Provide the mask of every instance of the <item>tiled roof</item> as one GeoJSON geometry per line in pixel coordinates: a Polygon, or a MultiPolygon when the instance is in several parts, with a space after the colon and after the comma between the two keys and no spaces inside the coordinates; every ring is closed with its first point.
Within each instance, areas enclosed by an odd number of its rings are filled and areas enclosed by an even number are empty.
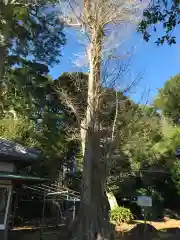
{"type": "Polygon", "coordinates": [[[8,140],[3,138],[0,138],[0,159],[1,157],[1,156],[5,156],[14,157],[14,159],[27,161],[37,159],[39,157],[40,153],[37,149],[25,147],[13,141],[8,140]]]}

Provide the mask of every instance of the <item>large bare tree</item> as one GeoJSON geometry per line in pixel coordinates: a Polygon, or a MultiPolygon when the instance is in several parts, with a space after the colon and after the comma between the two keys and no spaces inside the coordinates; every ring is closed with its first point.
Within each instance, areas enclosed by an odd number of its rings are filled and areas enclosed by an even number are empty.
{"type": "MultiPolygon", "coordinates": [[[[109,44],[110,48],[107,49],[107,40],[111,39],[115,31],[118,32],[129,23],[136,21],[142,7],[136,1],[124,0],[66,0],[66,17],[63,18],[68,26],[80,28],[87,40],[87,50],[86,54],[88,58],[88,66],[89,70],[87,88],[87,107],[83,118],[76,117],[78,118],[80,127],[83,157],[83,172],[81,196],[81,205],[79,222],[77,232],[71,239],[86,240],[98,240],[113,239],[113,230],[111,225],[109,222],[109,209],[108,202],[105,190],[105,186],[107,174],[107,155],[104,148],[101,147],[102,121],[102,111],[104,103],[104,96],[107,94],[103,94],[102,89],[102,70],[103,66],[108,59],[119,58],[116,54],[117,42],[115,44],[115,37],[113,37],[113,43],[109,44]]],[[[113,140],[115,136],[116,113],[112,129],[111,140],[113,140]]],[[[68,100],[68,104],[72,111],[77,115],[76,109],[70,100],[68,100]]],[[[64,95],[67,101],[68,98],[64,95]]]]}

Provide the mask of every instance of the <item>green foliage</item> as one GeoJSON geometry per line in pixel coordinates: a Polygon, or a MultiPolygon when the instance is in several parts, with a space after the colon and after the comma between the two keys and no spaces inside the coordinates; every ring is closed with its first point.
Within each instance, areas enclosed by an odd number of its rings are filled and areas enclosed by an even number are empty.
{"type": "MultiPolygon", "coordinates": [[[[63,164],[68,164],[72,157],[76,157],[76,169],[79,173],[67,179],[67,183],[70,187],[79,191],[82,171],[82,155],[81,151],[80,138],[70,139],[70,126],[73,130],[77,130],[77,119],[75,115],[65,103],[61,95],[62,91],[66,91],[74,102],[82,119],[86,105],[86,97],[87,91],[86,87],[87,79],[87,75],[81,73],[63,74],[59,79],[52,81],[48,75],[48,69],[46,65],[19,59],[19,66],[12,68],[14,62],[18,58],[11,57],[12,65],[7,69],[5,77],[6,85],[1,96],[1,101],[2,105],[0,125],[0,135],[5,138],[15,140],[25,145],[37,147],[42,150],[44,157],[44,162],[36,172],[49,175],[56,177],[63,164]],[[12,111],[15,111],[18,120],[16,120],[10,115],[12,111]],[[80,80],[77,86],[76,77],[80,80]],[[81,89],[84,85],[84,91],[81,89]]],[[[112,154],[108,159],[108,175],[107,188],[124,197],[137,195],[138,190],[146,189],[151,196],[153,196],[158,205],[164,203],[168,198],[168,192],[177,199],[179,184],[179,166],[174,156],[174,151],[180,143],[179,135],[179,127],[174,125],[169,118],[177,119],[179,107],[176,112],[173,108],[173,104],[168,107],[169,101],[179,102],[178,97],[178,89],[175,95],[162,92],[161,99],[161,104],[156,102],[155,107],[139,105],[134,103],[120,93],[118,93],[119,103],[119,113],[117,118],[116,131],[116,143],[112,149],[112,154]],[[162,175],[157,176],[144,173],[140,171],[149,169],[160,169],[166,171],[169,175],[161,181],[162,175]],[[123,175],[124,171],[134,175],[123,175]],[[157,112],[157,108],[161,110],[162,114],[157,112]],[[162,117],[163,113],[166,117],[162,117]],[[175,112],[177,116],[174,117],[175,112]]],[[[106,139],[110,136],[113,122],[116,110],[115,106],[116,92],[112,89],[106,89],[106,98],[103,104],[103,108],[101,115],[103,122],[102,140],[106,139]]],[[[119,216],[119,209],[114,213],[113,217],[118,216],[116,220],[120,222],[129,220],[124,220],[124,212],[119,216]]],[[[176,92],[176,85],[179,79],[178,76],[171,91],[176,92]]],[[[103,149],[108,149],[108,141],[104,141],[103,149]]]]}
{"type": "Polygon", "coordinates": [[[175,161],[170,170],[171,171],[173,183],[175,184],[176,189],[178,193],[179,196],[180,194],[180,161],[175,161]]]}
{"type": "Polygon", "coordinates": [[[61,46],[65,44],[65,37],[63,33],[63,24],[59,20],[60,11],[57,7],[60,1],[52,0],[37,0],[35,5],[27,1],[6,1],[0,1],[0,58],[0,122],[1,120],[0,133],[1,137],[14,140],[28,146],[33,146],[38,148],[43,152],[47,172],[49,173],[54,168],[56,175],[63,158],[67,154],[67,149],[64,126],[59,123],[65,121],[61,107],[48,99],[49,90],[48,87],[52,82],[48,75],[49,70],[48,67],[59,62],[60,50],[61,46]]]}
{"type": "Polygon", "coordinates": [[[161,126],[162,136],[161,141],[158,142],[154,144],[153,149],[152,147],[153,151],[154,151],[161,156],[168,156],[170,157],[174,155],[175,157],[175,152],[177,147],[178,149],[180,142],[180,127],[178,126],[174,126],[171,122],[166,119],[162,119],[161,126]]]}
{"type": "Polygon", "coordinates": [[[48,78],[46,74],[47,69],[44,69],[44,72],[40,72],[38,68],[40,64],[32,64],[31,62],[27,62],[20,67],[14,69],[10,69],[6,73],[4,80],[6,88],[1,96],[1,118],[4,111],[7,111],[13,109],[22,115],[31,116],[38,118],[40,114],[39,107],[45,104],[46,100],[45,98],[47,93],[46,88],[47,83],[49,82],[48,78]]]}
{"type": "MultiPolygon", "coordinates": [[[[162,210],[163,206],[177,206],[168,193],[174,198],[178,199],[179,174],[178,173],[179,169],[178,161],[175,156],[175,149],[180,145],[179,132],[179,126],[175,126],[168,117],[163,117],[162,114],[157,112],[157,107],[139,106],[133,113],[130,118],[132,122],[127,118],[126,123],[121,129],[122,140],[118,150],[120,155],[121,156],[114,161],[113,160],[114,170],[110,175],[108,181],[108,186],[119,198],[126,197],[133,197],[142,194],[153,196],[154,205],[151,213],[154,218],[162,215],[162,210]],[[155,171],[161,171],[158,173],[155,171]],[[142,190],[146,192],[141,192],[142,190]]],[[[123,113],[121,111],[121,118],[123,117],[123,113]]],[[[124,113],[126,118],[128,114],[124,113]]]]}
{"type": "Polygon", "coordinates": [[[180,24],[179,10],[180,6],[180,2],[178,1],[153,1],[150,5],[144,12],[144,19],[143,19],[138,27],[138,31],[142,33],[145,41],[149,41],[149,40],[151,36],[150,31],[150,27],[155,33],[157,30],[156,26],[160,23],[162,23],[165,32],[164,36],[158,38],[156,42],[157,45],[162,45],[165,43],[169,43],[167,44],[171,45],[176,43],[176,37],[171,34],[173,34],[173,30],[180,24]]]}
{"type": "Polygon", "coordinates": [[[110,210],[110,221],[116,224],[117,225],[121,224],[122,223],[130,223],[134,218],[132,212],[131,213],[130,209],[123,207],[115,207],[114,209],[110,210]]]}
{"type": "MultiPolygon", "coordinates": [[[[148,165],[154,161],[155,159],[152,149],[155,142],[159,140],[161,137],[160,128],[159,130],[160,123],[160,119],[157,113],[153,110],[149,108],[144,107],[136,110],[133,114],[131,118],[130,123],[125,126],[126,133],[123,137],[123,143],[124,143],[121,148],[125,155],[128,157],[130,166],[130,170],[139,170],[147,165],[148,165]]],[[[128,119],[125,121],[129,121],[128,119]]]]}
{"type": "Polygon", "coordinates": [[[58,99],[54,99],[48,98],[50,89],[49,86],[54,83],[47,75],[48,70],[46,66],[41,64],[37,64],[32,62],[23,61],[23,64],[19,67],[13,69],[9,69],[4,79],[6,81],[5,90],[1,96],[1,136],[5,138],[15,140],[27,146],[31,145],[40,149],[44,157],[44,164],[48,175],[55,177],[61,166],[67,158],[66,156],[70,151],[67,146],[68,142],[66,139],[65,127],[67,118],[63,112],[63,108],[58,99]],[[15,119],[13,118],[15,113],[15,119]]]}
{"type": "Polygon", "coordinates": [[[21,116],[17,116],[19,117],[15,119],[14,117],[6,117],[0,120],[0,137],[3,138],[16,141],[26,146],[34,147],[36,146],[38,142],[37,141],[34,137],[33,135],[34,129],[34,123],[26,118],[25,118],[21,116]]]}
{"type": "Polygon", "coordinates": [[[59,56],[60,47],[65,43],[64,33],[62,32],[63,28],[62,23],[58,21],[59,13],[58,9],[54,5],[55,3],[59,4],[59,1],[50,0],[42,1],[44,0],[39,0],[37,4],[27,4],[27,1],[22,1],[21,0],[22,4],[17,4],[16,1],[10,2],[12,1],[1,1],[0,6],[0,17],[2,21],[0,23],[0,30],[3,41],[5,45],[9,50],[10,53],[14,55],[23,57],[31,56],[32,60],[39,61],[42,63],[51,64],[58,61],[56,56],[59,56]]]}
{"type": "Polygon", "coordinates": [[[159,89],[158,93],[154,101],[154,105],[162,112],[162,114],[172,120],[173,122],[178,124],[180,117],[180,75],[177,75],[173,77],[165,83],[163,88],[159,89]]]}

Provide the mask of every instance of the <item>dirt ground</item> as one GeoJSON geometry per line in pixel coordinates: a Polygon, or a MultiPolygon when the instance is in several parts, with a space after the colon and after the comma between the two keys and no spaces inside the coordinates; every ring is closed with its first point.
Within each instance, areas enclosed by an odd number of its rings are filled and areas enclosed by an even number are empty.
{"type": "Polygon", "coordinates": [[[136,221],[131,224],[123,224],[120,226],[116,227],[117,233],[118,231],[117,239],[121,240],[133,240],[137,239],[146,240],[179,240],[180,238],[180,220],[170,219],[169,220],[160,222],[147,222],[147,225],[146,229],[143,223],[145,222],[141,221],[136,221]]]}
{"type": "MultiPolygon", "coordinates": [[[[147,223],[152,225],[153,226],[158,230],[160,230],[172,228],[180,228],[180,220],[170,219],[170,220],[162,222],[153,222],[147,221],[147,223]]],[[[144,223],[144,221],[135,221],[131,224],[128,224],[124,223],[120,226],[117,227],[117,231],[128,231],[135,227],[138,223],[144,223]]]]}
{"type": "MultiPolygon", "coordinates": [[[[170,219],[166,221],[156,222],[149,222],[148,220],[146,227],[145,226],[143,222],[144,221],[136,221],[131,224],[121,224],[121,226],[116,227],[117,233],[117,240],[180,240],[180,220],[170,219]]],[[[40,238],[40,229],[25,228],[21,229],[16,227],[16,231],[10,231],[8,240],[39,240],[40,238]]],[[[55,230],[50,230],[44,234],[42,239],[47,240],[63,240],[68,239],[64,236],[62,236],[62,233],[68,231],[61,229],[61,232],[59,228],[55,230]]]]}

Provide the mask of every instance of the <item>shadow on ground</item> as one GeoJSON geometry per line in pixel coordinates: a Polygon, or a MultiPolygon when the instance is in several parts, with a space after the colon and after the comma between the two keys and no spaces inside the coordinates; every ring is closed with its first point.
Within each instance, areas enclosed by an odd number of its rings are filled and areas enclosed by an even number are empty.
{"type": "Polygon", "coordinates": [[[170,228],[166,229],[158,230],[153,226],[149,224],[146,224],[140,223],[132,229],[130,231],[122,233],[118,233],[117,240],[140,240],[179,240],[180,238],[180,228],[170,228]]]}
{"type": "MultiPolygon", "coordinates": [[[[146,224],[146,227],[144,223],[139,223],[132,229],[128,231],[123,233],[122,232],[118,232],[116,240],[180,240],[180,225],[179,228],[170,228],[158,230],[153,226],[149,224],[146,224]]],[[[67,240],[67,229],[63,228],[59,228],[57,229],[46,229],[46,230],[42,236],[40,232],[40,230],[28,230],[14,231],[10,231],[9,234],[8,240],[41,240],[39,239],[48,240],[67,240]]]]}
{"type": "Polygon", "coordinates": [[[34,230],[27,229],[15,231],[9,231],[8,236],[8,240],[67,240],[67,228],[63,227],[58,227],[60,228],[48,228],[44,229],[43,233],[42,234],[41,229],[32,229],[34,230]]]}

